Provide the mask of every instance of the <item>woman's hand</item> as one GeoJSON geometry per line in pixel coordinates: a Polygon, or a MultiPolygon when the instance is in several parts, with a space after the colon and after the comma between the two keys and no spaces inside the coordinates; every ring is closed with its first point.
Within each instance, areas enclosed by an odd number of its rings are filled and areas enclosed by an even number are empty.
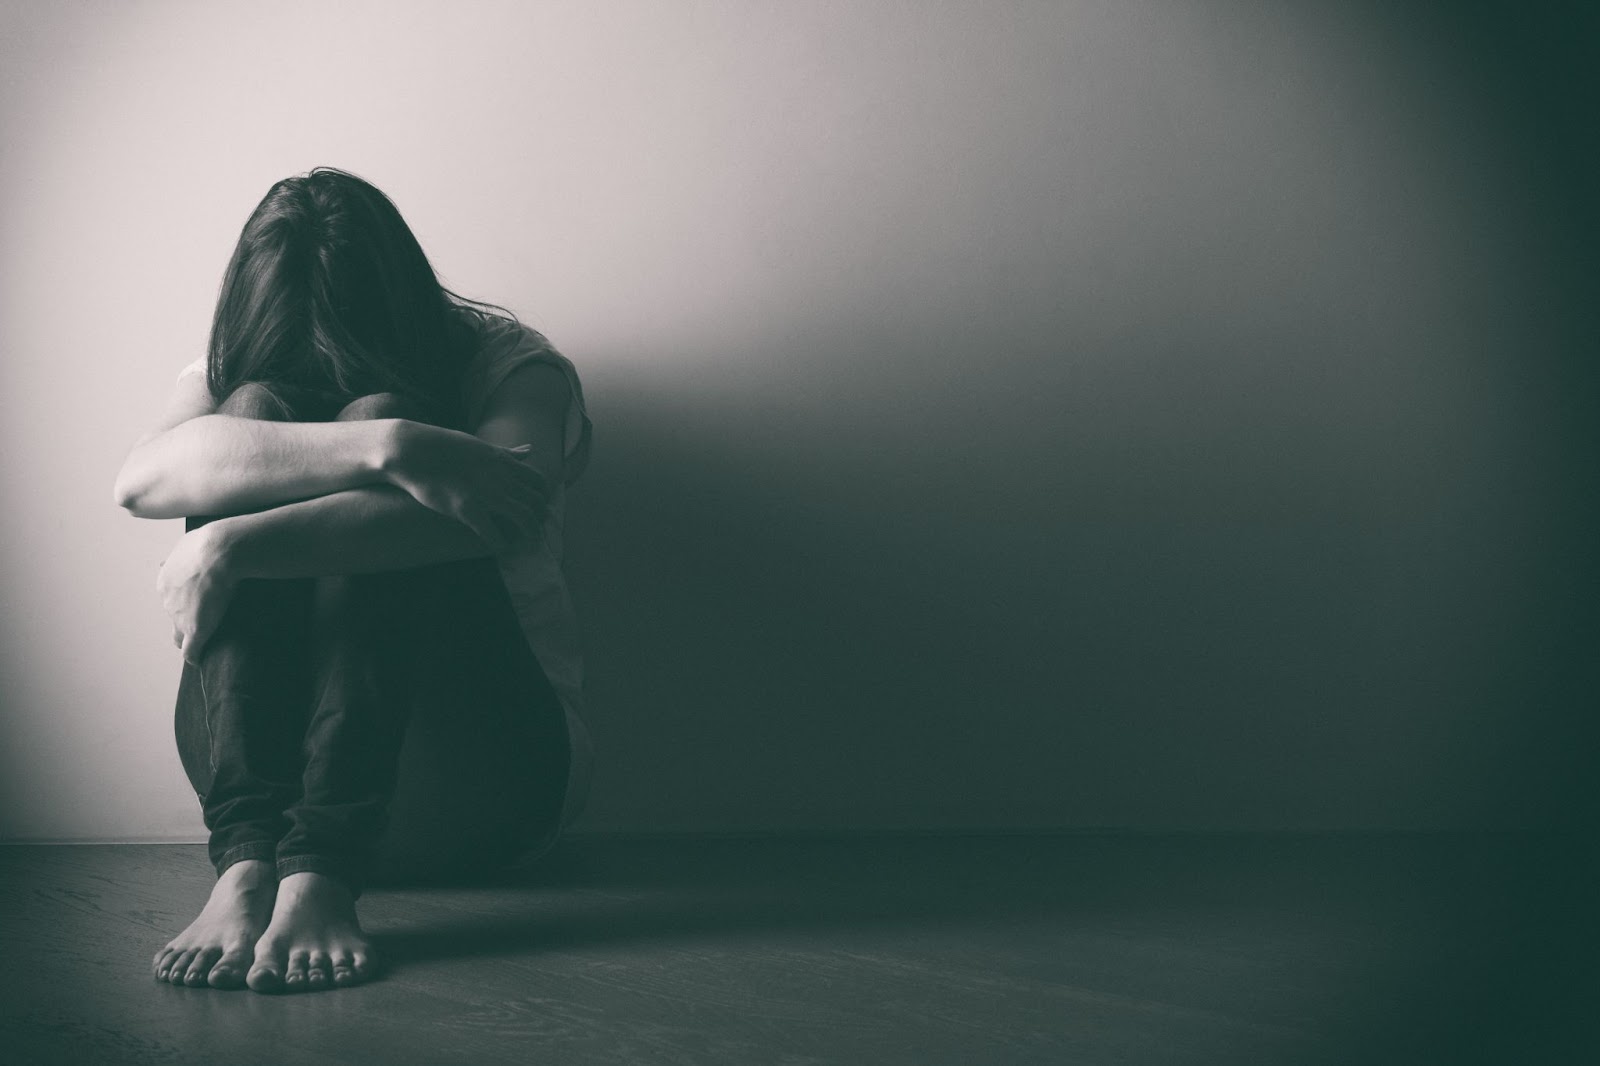
{"type": "Polygon", "coordinates": [[[216,629],[233,596],[238,580],[227,564],[223,538],[219,535],[218,520],[184,534],[159,568],[157,590],[174,627],[173,639],[186,661],[197,664],[207,641],[216,629]]]}
{"type": "Polygon", "coordinates": [[[383,468],[384,478],[430,509],[467,525],[497,556],[509,550],[520,539],[535,540],[539,535],[548,506],[549,486],[538,472],[520,460],[531,448],[530,444],[509,448],[494,445],[471,434],[404,419],[396,419],[394,439],[383,468]]]}

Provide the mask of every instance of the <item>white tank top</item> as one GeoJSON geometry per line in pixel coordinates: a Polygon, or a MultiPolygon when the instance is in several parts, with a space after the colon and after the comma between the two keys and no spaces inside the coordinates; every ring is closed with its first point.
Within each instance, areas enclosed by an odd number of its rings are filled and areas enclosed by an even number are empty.
{"type": "MultiPolygon", "coordinates": [[[[497,386],[516,368],[527,363],[545,362],[562,370],[571,392],[565,418],[563,484],[554,487],[541,543],[500,558],[499,566],[524,634],[564,707],[571,751],[571,767],[559,825],[565,828],[579,816],[588,797],[594,755],[592,739],[584,720],[583,661],[580,632],[562,567],[566,490],[587,468],[592,428],[576,369],[539,331],[498,315],[487,315],[480,325],[474,315],[466,315],[482,339],[462,376],[462,402],[466,426],[476,426],[497,386]]],[[[178,374],[205,373],[204,355],[185,366],[178,374]]]]}

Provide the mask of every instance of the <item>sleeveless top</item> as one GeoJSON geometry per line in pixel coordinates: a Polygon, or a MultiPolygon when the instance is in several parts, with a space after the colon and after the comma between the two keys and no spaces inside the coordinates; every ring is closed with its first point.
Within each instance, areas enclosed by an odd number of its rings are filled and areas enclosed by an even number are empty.
{"type": "MultiPolygon", "coordinates": [[[[461,378],[462,399],[467,427],[476,425],[495,390],[513,370],[527,363],[546,363],[562,371],[570,392],[563,428],[564,450],[563,483],[554,486],[542,535],[538,543],[500,557],[497,561],[524,635],[564,707],[571,758],[569,775],[558,827],[543,843],[541,851],[554,843],[555,836],[578,817],[587,799],[594,757],[592,738],[584,720],[583,660],[579,628],[562,567],[566,489],[587,468],[592,430],[576,368],[538,331],[500,315],[464,315],[481,339],[461,378]]],[[[206,374],[205,356],[199,357],[178,372],[206,374]]]]}

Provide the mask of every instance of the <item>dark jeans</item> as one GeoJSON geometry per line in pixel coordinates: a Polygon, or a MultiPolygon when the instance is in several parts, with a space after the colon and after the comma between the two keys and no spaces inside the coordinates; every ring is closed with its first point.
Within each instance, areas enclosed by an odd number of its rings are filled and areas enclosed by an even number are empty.
{"type": "MultiPolygon", "coordinates": [[[[336,876],[357,893],[374,878],[396,880],[490,872],[551,844],[558,830],[569,760],[565,720],[558,698],[526,641],[495,560],[487,556],[397,570],[317,578],[244,580],[195,665],[185,662],[176,703],[177,747],[210,831],[209,855],[218,872],[245,858],[274,862],[280,875],[309,870],[336,876]]],[[[317,421],[327,407],[283,387],[248,385],[235,392],[217,410],[245,417],[317,421]]],[[[416,417],[424,413],[388,394],[359,398],[332,417],[416,417]]],[[[218,516],[198,516],[185,521],[190,530],[218,516]]]]}

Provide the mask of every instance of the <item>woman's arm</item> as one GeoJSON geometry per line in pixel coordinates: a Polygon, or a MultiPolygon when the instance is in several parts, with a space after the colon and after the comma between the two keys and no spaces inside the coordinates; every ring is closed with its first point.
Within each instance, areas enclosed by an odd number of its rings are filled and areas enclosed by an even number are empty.
{"type": "Polygon", "coordinates": [[[348,489],[254,513],[218,518],[195,532],[210,531],[218,563],[235,578],[287,578],[361,573],[404,568],[493,554],[519,545],[536,534],[536,528],[518,528],[493,545],[465,525],[417,502],[410,494],[393,486],[375,485],[348,489]]]}
{"type": "Polygon", "coordinates": [[[156,588],[172,621],[175,641],[187,661],[195,662],[224,613],[240,580],[253,577],[284,578],[360,573],[486,555],[493,549],[467,526],[421,504],[403,490],[392,486],[371,486],[345,490],[252,513],[218,518],[184,534],[160,568],[156,588]]]}
{"type": "Polygon", "coordinates": [[[187,419],[135,444],[117,477],[114,490],[116,502],[137,517],[158,519],[241,512],[385,481],[385,468],[393,454],[397,419],[297,423],[259,420],[220,414],[207,414],[187,419]]]}
{"type": "Polygon", "coordinates": [[[196,662],[240,579],[308,577],[397,569],[503,552],[519,539],[539,536],[545,486],[561,483],[564,455],[563,424],[569,394],[564,375],[544,365],[520,367],[495,391],[474,436],[398,420],[397,449],[383,467],[390,485],[360,486],[251,513],[221,517],[184,534],[161,568],[156,586],[174,626],[174,638],[186,659],[196,662]]]}
{"type": "MultiPolygon", "coordinates": [[[[410,490],[407,462],[390,457],[381,468],[380,478],[406,485],[368,485],[334,492],[257,512],[216,519],[196,532],[212,529],[220,561],[237,577],[282,578],[368,572],[417,566],[488,554],[499,554],[537,537],[544,515],[535,508],[499,510],[502,521],[477,520],[478,530],[418,501],[410,490]]],[[[533,482],[545,486],[559,484],[563,473],[563,421],[569,394],[564,376],[552,366],[533,364],[515,369],[492,394],[473,436],[502,448],[522,448],[520,464],[534,473],[533,482]]],[[[399,451],[403,454],[407,437],[401,433],[399,451]]]]}

